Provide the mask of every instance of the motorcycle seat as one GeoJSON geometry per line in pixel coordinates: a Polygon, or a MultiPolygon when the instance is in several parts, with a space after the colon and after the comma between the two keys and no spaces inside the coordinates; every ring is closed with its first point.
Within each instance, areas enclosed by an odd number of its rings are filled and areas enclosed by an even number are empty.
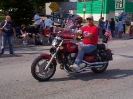
{"type": "Polygon", "coordinates": [[[97,47],[95,50],[89,53],[85,53],[85,55],[90,55],[88,56],[96,55],[98,50],[97,51],[97,47]]]}

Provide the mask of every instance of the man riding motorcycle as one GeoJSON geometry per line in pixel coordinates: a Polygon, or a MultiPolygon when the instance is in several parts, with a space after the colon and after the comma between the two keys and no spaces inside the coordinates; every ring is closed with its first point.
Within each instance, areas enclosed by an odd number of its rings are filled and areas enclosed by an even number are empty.
{"type": "Polygon", "coordinates": [[[78,54],[77,56],[74,64],[70,66],[77,72],[79,72],[80,68],[79,66],[83,58],[84,54],[85,53],[89,53],[93,51],[97,48],[98,38],[98,30],[97,26],[95,26],[93,22],[94,20],[93,21],[93,16],[91,15],[89,15],[86,19],[87,26],[83,27],[82,30],[82,34],[81,34],[83,38],[82,40],[83,41],[79,43],[78,51],[79,49],[78,54]]]}

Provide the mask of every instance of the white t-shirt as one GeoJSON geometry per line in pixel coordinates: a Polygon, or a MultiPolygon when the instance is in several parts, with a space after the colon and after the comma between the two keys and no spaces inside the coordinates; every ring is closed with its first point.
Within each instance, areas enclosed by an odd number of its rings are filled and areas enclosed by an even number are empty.
{"type": "Polygon", "coordinates": [[[39,26],[41,22],[40,21],[40,16],[37,14],[35,14],[34,18],[35,24],[36,22],[39,26]]]}
{"type": "Polygon", "coordinates": [[[124,22],[120,21],[118,23],[119,28],[118,26],[119,30],[119,31],[123,31],[123,23],[124,22]]]}
{"type": "Polygon", "coordinates": [[[44,20],[44,23],[45,27],[48,26],[50,27],[53,21],[50,19],[48,18],[44,20]]]}
{"type": "Polygon", "coordinates": [[[115,27],[119,27],[118,23],[119,22],[115,21],[115,27]]]}

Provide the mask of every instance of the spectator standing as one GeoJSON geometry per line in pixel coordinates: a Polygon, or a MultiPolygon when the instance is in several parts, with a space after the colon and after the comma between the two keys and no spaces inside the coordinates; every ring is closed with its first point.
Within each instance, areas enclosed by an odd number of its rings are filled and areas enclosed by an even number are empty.
{"type": "Polygon", "coordinates": [[[45,30],[46,26],[51,27],[51,26],[53,22],[49,17],[48,15],[47,17],[44,21],[44,28],[45,30]]]}
{"type": "Polygon", "coordinates": [[[115,23],[114,18],[111,18],[110,26],[112,37],[114,37],[115,25],[115,23]]]}
{"type": "Polygon", "coordinates": [[[133,39],[133,19],[132,19],[130,28],[130,32],[129,37],[130,35],[129,39],[133,39]]]}
{"type": "Polygon", "coordinates": [[[12,37],[14,33],[14,36],[16,36],[16,32],[15,31],[13,22],[11,21],[11,17],[8,15],[7,15],[5,20],[1,23],[0,28],[0,29],[2,32],[2,42],[1,51],[2,49],[1,54],[4,54],[5,45],[7,40],[8,40],[9,46],[9,52],[10,54],[14,54],[13,46],[12,41],[12,37]]]}
{"type": "Polygon", "coordinates": [[[34,20],[37,25],[37,28],[40,29],[40,25],[41,25],[40,19],[41,19],[39,15],[39,12],[36,12],[35,16],[34,14],[34,20]]]}
{"type": "Polygon", "coordinates": [[[100,38],[104,37],[103,36],[104,23],[104,17],[101,17],[99,20],[98,24],[99,34],[100,38]]]}
{"type": "Polygon", "coordinates": [[[110,25],[108,20],[106,20],[104,24],[104,27],[105,31],[108,30],[110,30],[110,25]]]}
{"type": "Polygon", "coordinates": [[[120,34],[118,34],[120,39],[121,37],[122,39],[123,27],[123,23],[121,19],[120,18],[118,24],[119,28],[118,26],[118,33],[120,34]]]}
{"type": "Polygon", "coordinates": [[[119,29],[118,23],[118,19],[116,19],[115,24],[115,34],[117,37],[118,33],[118,27],[119,29]]]}
{"type": "Polygon", "coordinates": [[[125,35],[125,19],[126,18],[122,19],[123,25],[123,32],[125,35]]]}

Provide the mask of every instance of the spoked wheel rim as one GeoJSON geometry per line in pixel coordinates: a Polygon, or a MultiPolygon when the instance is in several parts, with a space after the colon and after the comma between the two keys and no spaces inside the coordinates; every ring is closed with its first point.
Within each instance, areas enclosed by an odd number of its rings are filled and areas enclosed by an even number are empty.
{"type": "Polygon", "coordinates": [[[49,77],[53,74],[54,70],[54,66],[51,65],[46,71],[45,68],[48,63],[48,60],[46,59],[42,59],[39,61],[38,62],[35,67],[35,72],[38,77],[44,79],[49,77]]]}

